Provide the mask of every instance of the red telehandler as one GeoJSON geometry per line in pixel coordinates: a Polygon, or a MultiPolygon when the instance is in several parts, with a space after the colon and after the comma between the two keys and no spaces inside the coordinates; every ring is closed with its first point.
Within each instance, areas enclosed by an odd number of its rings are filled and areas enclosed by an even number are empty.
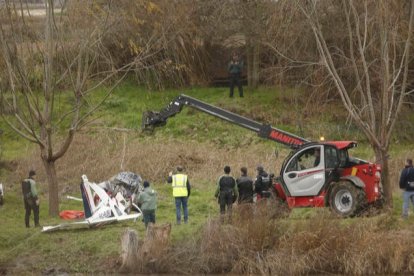
{"type": "Polygon", "coordinates": [[[382,201],[381,166],[349,156],[348,150],[358,145],[353,141],[331,141],[313,142],[285,131],[278,129],[267,124],[263,124],[206,103],[191,97],[182,94],[175,99],[166,107],[159,112],[149,111],[143,113],[142,128],[147,129],[165,125],[167,120],[181,111],[184,106],[188,106],[248,129],[257,133],[260,137],[265,138],[290,146],[292,150],[284,161],[280,171],[280,175],[273,180],[274,195],[286,202],[290,208],[297,207],[330,207],[333,212],[343,217],[348,217],[357,215],[364,209],[369,206],[382,201]]]}

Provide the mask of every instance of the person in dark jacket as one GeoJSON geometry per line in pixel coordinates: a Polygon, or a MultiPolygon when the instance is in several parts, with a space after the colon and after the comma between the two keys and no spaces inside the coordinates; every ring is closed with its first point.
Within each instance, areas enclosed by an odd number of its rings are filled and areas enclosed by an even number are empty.
{"type": "Polygon", "coordinates": [[[401,173],[399,185],[401,187],[399,188],[403,190],[403,198],[402,217],[404,218],[408,218],[408,217],[409,204],[410,200],[414,207],[414,171],[412,159],[407,159],[406,162],[405,167],[402,171],[401,173]]]}
{"type": "Polygon", "coordinates": [[[35,227],[40,227],[39,220],[39,206],[40,204],[36,187],[36,183],[34,179],[36,173],[34,170],[30,170],[28,178],[22,181],[22,189],[25,211],[25,224],[28,229],[30,227],[30,223],[29,223],[32,210],[33,210],[35,227]]]}
{"type": "Polygon", "coordinates": [[[247,168],[242,166],[241,171],[241,177],[236,180],[239,195],[238,199],[238,203],[240,204],[245,203],[253,203],[253,190],[254,192],[253,186],[253,182],[251,178],[247,175],[247,168]]]}
{"type": "Polygon", "coordinates": [[[227,212],[230,219],[232,210],[232,206],[238,196],[238,192],[235,179],[230,175],[231,169],[229,166],[224,166],[224,172],[225,174],[221,176],[218,180],[217,190],[216,188],[215,196],[218,200],[220,207],[220,214],[223,215],[226,213],[226,206],[227,208],[227,212]]]}
{"type": "Polygon", "coordinates": [[[255,191],[257,194],[257,199],[259,200],[262,198],[268,198],[270,195],[269,189],[271,184],[271,179],[269,174],[264,170],[263,166],[259,165],[257,168],[257,172],[258,174],[255,180],[255,191]]]}
{"type": "Polygon", "coordinates": [[[230,96],[232,99],[235,85],[237,85],[240,97],[243,97],[243,88],[241,82],[241,77],[243,66],[243,61],[241,61],[237,53],[233,53],[232,59],[231,60],[228,65],[228,69],[230,81],[230,96]]]}
{"type": "Polygon", "coordinates": [[[137,201],[141,206],[141,209],[143,213],[143,217],[146,229],[148,225],[150,223],[151,223],[155,224],[155,220],[156,218],[155,213],[157,206],[157,194],[155,190],[151,188],[150,189],[150,184],[148,181],[144,181],[143,186],[144,186],[144,190],[139,194],[137,201]]]}

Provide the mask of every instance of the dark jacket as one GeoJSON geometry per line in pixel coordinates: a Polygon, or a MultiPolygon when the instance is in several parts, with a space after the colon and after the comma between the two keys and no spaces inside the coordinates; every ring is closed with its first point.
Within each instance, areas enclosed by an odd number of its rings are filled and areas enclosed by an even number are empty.
{"type": "Polygon", "coordinates": [[[244,175],[237,179],[237,186],[239,194],[238,203],[253,203],[253,182],[251,178],[245,175],[244,175]]]}
{"type": "Polygon", "coordinates": [[[414,170],[413,166],[406,166],[402,171],[401,173],[399,185],[401,189],[403,189],[407,191],[414,191],[414,170]]]}
{"type": "Polygon", "coordinates": [[[38,193],[36,187],[36,183],[33,179],[29,178],[26,179],[22,181],[22,193],[25,200],[37,200],[38,198],[38,193]]]}
{"type": "Polygon", "coordinates": [[[235,74],[240,75],[242,71],[243,67],[243,61],[237,61],[231,60],[228,65],[228,70],[229,74],[233,75],[235,74]]]}
{"type": "Polygon", "coordinates": [[[215,197],[217,197],[221,194],[228,193],[233,193],[234,197],[238,197],[238,192],[235,179],[232,176],[228,175],[224,175],[219,178],[217,188],[215,193],[215,197]]]}
{"type": "Polygon", "coordinates": [[[260,194],[264,191],[268,191],[271,184],[271,180],[269,175],[266,171],[262,171],[257,175],[255,183],[255,192],[259,194],[260,194]]]}

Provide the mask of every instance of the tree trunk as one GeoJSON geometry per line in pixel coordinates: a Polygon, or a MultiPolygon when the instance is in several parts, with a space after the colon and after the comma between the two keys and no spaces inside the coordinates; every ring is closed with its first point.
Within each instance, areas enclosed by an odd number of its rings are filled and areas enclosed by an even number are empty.
{"type": "Polygon", "coordinates": [[[247,81],[248,87],[251,87],[252,85],[253,65],[253,50],[251,46],[250,39],[249,40],[248,38],[246,47],[247,65],[247,81]]]}
{"type": "Polygon", "coordinates": [[[374,149],[376,157],[376,163],[377,163],[381,164],[382,168],[382,173],[381,180],[383,188],[383,192],[384,194],[386,207],[391,208],[389,209],[393,208],[392,187],[390,180],[389,170],[388,155],[388,151],[384,150],[374,147],[374,149]]]}
{"type": "Polygon", "coordinates": [[[259,46],[255,39],[250,37],[247,41],[246,50],[247,48],[247,71],[248,87],[251,88],[257,88],[259,83],[259,77],[260,55],[259,46]]]}
{"type": "Polygon", "coordinates": [[[253,88],[257,88],[259,84],[259,78],[260,58],[260,48],[258,43],[256,41],[252,47],[253,54],[252,61],[252,75],[251,79],[252,79],[251,87],[253,88]]]}
{"type": "Polygon", "coordinates": [[[43,160],[43,162],[45,169],[48,181],[49,195],[49,215],[52,216],[57,216],[59,212],[59,207],[58,188],[58,184],[55,166],[55,161],[43,160]]]}

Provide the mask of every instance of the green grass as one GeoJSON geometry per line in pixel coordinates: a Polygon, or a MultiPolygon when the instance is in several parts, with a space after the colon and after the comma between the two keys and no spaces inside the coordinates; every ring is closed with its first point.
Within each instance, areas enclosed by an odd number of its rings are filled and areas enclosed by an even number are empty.
{"type": "MultiPolygon", "coordinates": [[[[97,128],[107,127],[112,128],[125,128],[139,132],[141,126],[142,112],[149,110],[158,111],[165,107],[169,102],[182,93],[264,123],[269,123],[276,127],[307,138],[311,140],[318,140],[322,135],[327,140],[357,140],[361,145],[355,152],[361,152],[363,158],[372,156],[366,140],[354,124],[347,125],[347,116],[341,104],[333,102],[319,106],[307,103],[305,91],[289,89],[281,89],[270,87],[263,87],[253,91],[247,90],[244,98],[228,99],[228,88],[190,88],[183,90],[150,91],[127,82],[118,87],[115,91],[91,118],[91,123],[86,127],[91,131],[97,128]]],[[[149,137],[145,133],[141,135],[140,139],[152,139],[157,138],[166,139],[195,140],[201,142],[212,142],[220,146],[237,148],[252,144],[264,143],[276,149],[284,147],[276,143],[259,138],[255,133],[193,109],[186,106],[180,114],[169,119],[166,127],[158,128],[155,133],[149,137]]],[[[0,142],[4,160],[14,159],[28,147],[28,143],[14,133],[5,123],[0,121],[0,128],[5,131],[0,137],[0,142]]],[[[56,103],[56,113],[65,114],[70,108],[71,94],[67,92],[59,94],[56,103]]],[[[91,105],[99,103],[107,91],[102,88],[88,96],[88,103],[91,105]]],[[[63,132],[70,120],[65,120],[55,129],[58,134],[63,132]]],[[[404,140],[399,139],[397,145],[404,145],[404,140]]]]}
{"type": "MultiPolygon", "coordinates": [[[[359,140],[359,147],[351,151],[352,155],[373,161],[373,152],[354,125],[345,126],[346,115],[343,111],[340,103],[319,107],[320,111],[303,116],[304,91],[296,90],[283,90],[265,87],[252,91],[247,90],[243,99],[237,97],[229,100],[227,88],[193,88],[184,90],[150,91],[137,87],[130,83],[125,83],[105,102],[95,115],[95,119],[87,128],[92,136],[95,129],[106,127],[135,129],[134,135],[150,146],[153,143],[160,143],[172,139],[205,143],[213,143],[216,147],[235,148],[242,148],[261,143],[272,149],[281,149],[286,147],[260,138],[256,134],[244,129],[190,108],[184,108],[181,114],[169,119],[167,125],[151,134],[140,133],[141,119],[142,113],[147,110],[160,110],[179,94],[183,93],[201,100],[224,108],[261,122],[266,122],[284,130],[316,140],[322,135],[328,140],[359,140]],[[332,110],[339,110],[337,117],[332,115],[332,110]]],[[[127,226],[136,229],[143,238],[145,229],[142,222],[129,222],[114,224],[96,229],[67,231],[46,234],[35,228],[25,229],[24,224],[24,211],[18,187],[6,192],[5,205],[0,208],[0,275],[2,267],[17,273],[34,270],[37,274],[50,268],[57,268],[72,273],[113,272],[120,253],[120,236],[127,226]]],[[[155,183],[154,187],[159,192],[159,204],[157,212],[157,223],[172,223],[172,241],[176,242],[186,238],[196,238],[207,219],[218,214],[218,206],[213,194],[216,185],[207,181],[200,183],[194,183],[189,203],[190,221],[188,225],[175,226],[175,209],[170,186],[162,183],[155,183]]],[[[18,137],[1,121],[0,128],[4,130],[0,140],[2,147],[2,158],[6,160],[18,160],[35,147],[18,137]]],[[[52,225],[60,223],[60,219],[47,217],[48,208],[46,196],[42,194],[41,213],[41,225],[52,225]]],[[[292,210],[291,221],[307,219],[317,214],[319,210],[308,208],[292,210]]],[[[82,209],[81,203],[62,199],[60,209],[82,209]]],[[[63,94],[57,103],[60,112],[64,112],[69,106],[70,101],[67,94],[63,94]]],[[[391,156],[400,156],[404,154],[406,146],[401,142],[391,148],[391,156]]],[[[395,218],[399,217],[401,210],[401,196],[396,194],[393,213],[395,218]]],[[[106,91],[100,90],[89,98],[90,102],[98,102],[106,91]]],[[[13,173],[1,170],[2,179],[7,179],[7,175],[13,173]]],[[[410,218],[408,222],[401,223],[408,226],[414,220],[410,218]]]]}
{"type": "MultiPolygon", "coordinates": [[[[120,237],[127,227],[137,230],[141,239],[145,236],[145,227],[142,220],[117,223],[93,229],[64,230],[48,233],[41,233],[39,228],[32,227],[28,229],[24,227],[24,210],[21,198],[14,192],[6,193],[4,206],[0,207],[0,266],[17,273],[22,273],[17,266],[24,264],[24,270],[31,270],[39,272],[45,271],[50,267],[59,268],[63,271],[74,273],[89,273],[114,269],[115,262],[119,258],[121,250],[120,237]]],[[[201,227],[209,217],[217,215],[218,207],[213,195],[214,191],[214,184],[194,186],[189,201],[189,224],[177,226],[175,224],[175,208],[170,185],[164,184],[152,184],[158,193],[158,208],[156,214],[158,224],[169,223],[173,224],[171,236],[173,242],[189,237],[196,238],[201,227]]],[[[51,218],[47,216],[48,205],[43,195],[40,210],[40,222],[42,226],[51,225],[67,222],[58,218],[51,218]]],[[[81,202],[69,200],[62,200],[59,210],[83,210],[81,202]]],[[[33,227],[33,215],[30,222],[33,227]]]]}
{"type": "MultiPolygon", "coordinates": [[[[35,271],[39,273],[51,268],[59,269],[64,272],[77,273],[110,272],[117,268],[116,263],[120,254],[120,238],[124,230],[128,227],[137,230],[140,238],[145,236],[145,228],[142,221],[117,223],[94,229],[63,230],[50,233],[41,233],[39,228],[33,228],[25,229],[24,224],[24,209],[20,198],[13,193],[6,194],[6,201],[4,206],[0,207],[0,266],[16,273],[21,273],[25,271],[35,271]],[[24,267],[24,270],[19,270],[19,266],[24,267]]],[[[159,203],[157,213],[157,223],[172,223],[172,241],[176,242],[188,238],[194,239],[198,237],[201,228],[208,218],[218,215],[218,205],[213,196],[214,184],[208,185],[199,185],[205,189],[194,188],[189,201],[190,221],[188,225],[175,226],[175,209],[170,186],[165,184],[155,184],[154,186],[158,192],[159,203]]],[[[293,209],[289,218],[292,222],[315,218],[323,210],[318,208],[293,209]]],[[[48,218],[47,213],[47,202],[41,202],[41,225],[54,225],[63,221],[56,218],[48,218]]],[[[82,209],[81,203],[76,201],[62,200],[61,209],[82,209]]],[[[397,194],[394,198],[394,206],[393,217],[398,220],[401,210],[401,197],[397,194]]],[[[398,227],[409,227],[413,221],[413,214],[409,220],[399,222],[398,227]]],[[[357,220],[361,220],[365,218],[357,218],[343,221],[345,223],[357,220]]]]}

